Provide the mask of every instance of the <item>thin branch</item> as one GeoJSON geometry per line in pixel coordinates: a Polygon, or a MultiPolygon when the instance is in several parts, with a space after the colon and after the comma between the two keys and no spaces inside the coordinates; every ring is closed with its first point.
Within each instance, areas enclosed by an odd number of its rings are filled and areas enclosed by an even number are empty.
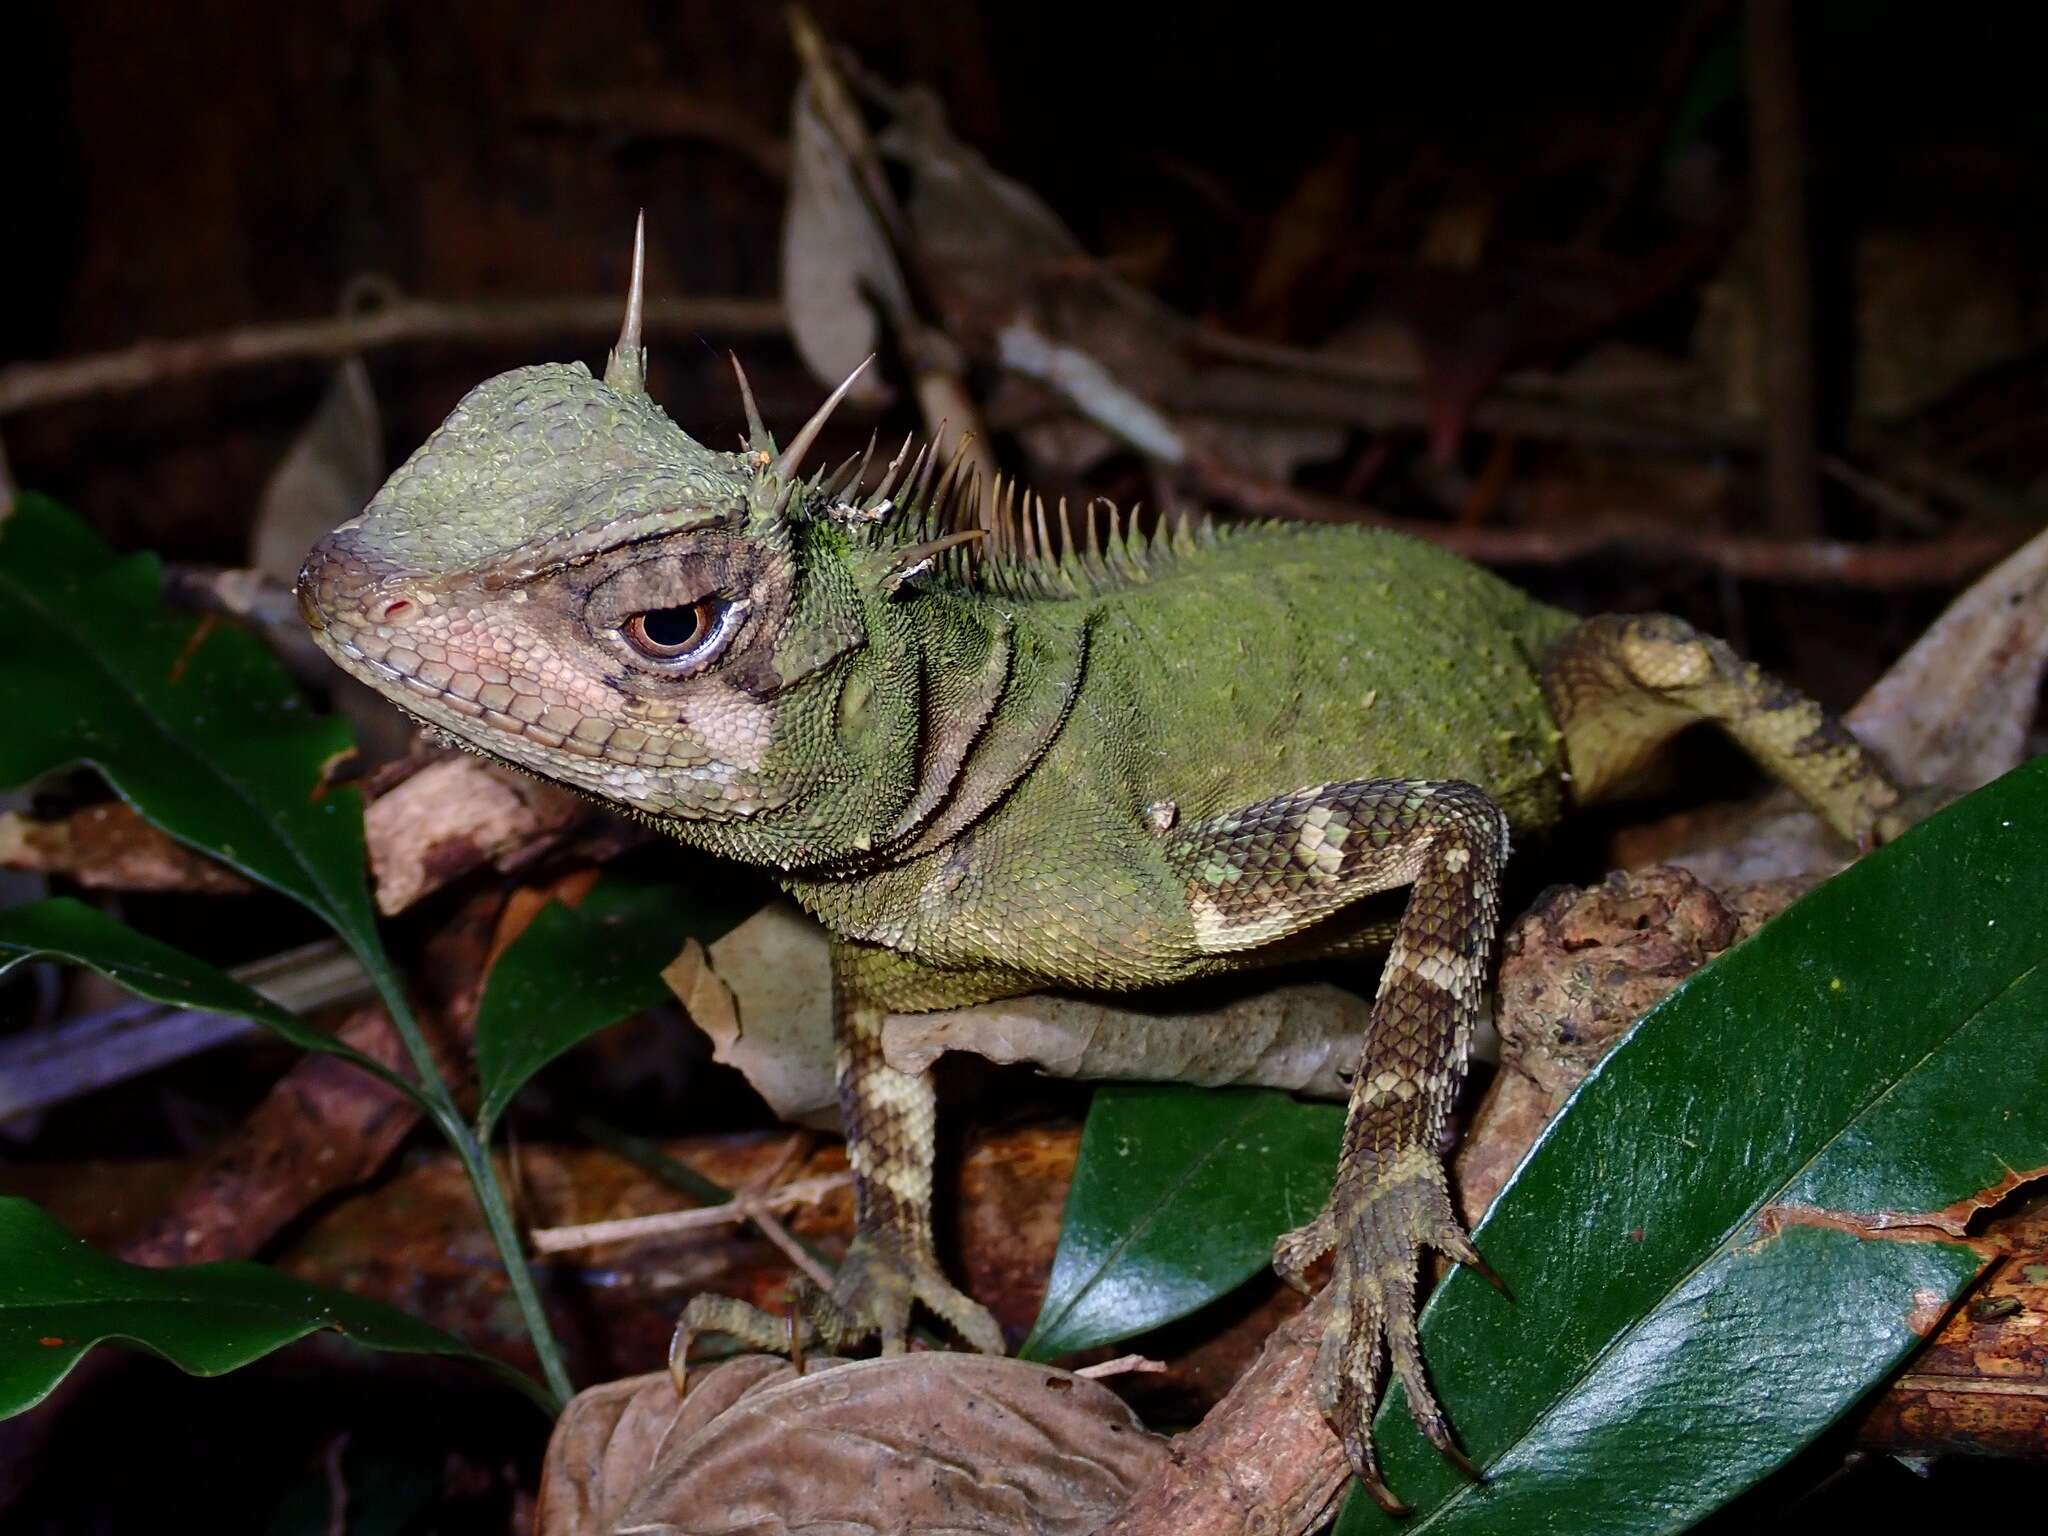
{"type": "Polygon", "coordinates": [[[835,1277],[759,1200],[752,1200],[749,1216],[756,1228],[798,1269],[821,1291],[829,1293],[834,1289],[835,1277]]]}
{"type": "MultiPolygon", "coordinates": [[[[619,324],[620,300],[607,297],[503,302],[453,303],[403,298],[371,313],[240,327],[178,340],[147,340],[119,350],[51,361],[15,363],[0,369],[0,416],[83,398],[136,391],[160,383],[231,369],[301,359],[331,359],[400,344],[449,339],[492,340],[558,332],[613,333],[619,324]]],[[[783,334],[787,325],[780,300],[743,297],[698,297],[648,301],[643,322],[652,330],[750,335],[783,334]]]]}
{"type": "Polygon", "coordinates": [[[764,1192],[747,1191],[717,1205],[588,1223],[531,1230],[530,1238],[537,1253],[563,1252],[612,1242],[635,1241],[754,1220],[759,1216],[812,1203],[846,1186],[852,1177],[849,1171],[804,1178],[764,1192]]]}
{"type": "Polygon", "coordinates": [[[1112,1359],[1076,1369],[1073,1374],[1083,1378],[1097,1380],[1124,1374],[1162,1374],[1170,1370],[1166,1362],[1135,1353],[1130,1353],[1112,1359]]]}
{"type": "Polygon", "coordinates": [[[1435,543],[1478,562],[1494,565],[1554,565],[1625,551],[1649,558],[1694,562],[1738,577],[1800,585],[1825,585],[1883,591],[1953,586],[2012,551],[2024,540],[2026,529],[1961,530],[1923,542],[1870,544],[1736,535],[1639,518],[1618,516],[1582,522],[1572,527],[1474,527],[1384,516],[1357,505],[1256,477],[1204,456],[1191,461],[1204,489],[1252,512],[1312,521],[1351,523],[1385,528],[1435,543]]]}

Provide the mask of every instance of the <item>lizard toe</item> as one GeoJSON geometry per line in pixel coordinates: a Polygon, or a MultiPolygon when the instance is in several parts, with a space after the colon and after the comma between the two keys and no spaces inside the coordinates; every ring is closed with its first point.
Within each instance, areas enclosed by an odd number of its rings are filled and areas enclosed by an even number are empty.
{"type": "Polygon", "coordinates": [[[1326,1207],[1310,1223],[1280,1236],[1274,1244],[1272,1266],[1281,1279],[1304,1296],[1312,1293],[1305,1272],[1332,1249],[1337,1240],[1337,1228],[1331,1205],[1326,1207]]]}
{"type": "Polygon", "coordinates": [[[1334,1235],[1331,1310],[1313,1374],[1319,1405],[1343,1444],[1355,1475],[1390,1514],[1404,1511],[1380,1475],[1371,1433],[1383,1358],[1401,1386],[1417,1428],[1439,1453],[1475,1482],[1482,1474],[1459,1445],[1427,1379],[1416,1322],[1418,1273],[1422,1252],[1433,1248],[1492,1277],[1452,1211],[1439,1164],[1423,1155],[1378,1166],[1366,1161],[1343,1169],[1330,1206],[1318,1221],[1281,1241],[1292,1257],[1328,1231],[1334,1235]]]}
{"type": "Polygon", "coordinates": [[[706,1294],[693,1297],[684,1307],[671,1338],[668,1360],[671,1378],[679,1397],[687,1390],[688,1355],[695,1338],[702,1333],[723,1333],[759,1350],[788,1353],[794,1358],[818,1337],[817,1329],[799,1310],[784,1318],[732,1297],[706,1294]]]}

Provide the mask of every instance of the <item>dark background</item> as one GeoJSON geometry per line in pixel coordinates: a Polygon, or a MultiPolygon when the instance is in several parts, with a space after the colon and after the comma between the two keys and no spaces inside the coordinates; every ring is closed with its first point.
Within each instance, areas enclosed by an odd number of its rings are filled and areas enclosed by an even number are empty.
{"type": "MultiPolygon", "coordinates": [[[[1821,447],[1910,492],[1909,516],[1829,480],[1818,531],[1783,529],[1764,489],[1755,383],[1716,315],[1754,305],[1756,258],[1740,7],[1719,3],[1370,6],[816,3],[818,25],[881,78],[935,91],[957,135],[1051,205],[1093,255],[1183,313],[1249,336],[1312,347],[1370,308],[1471,347],[1457,321],[1502,310],[1522,368],[1568,368],[1617,341],[1691,374],[1690,397],[1736,431],[1729,448],[1669,456],[1467,433],[1448,468],[1430,466],[1422,432],[1359,435],[1308,483],[1333,494],[1364,454],[1388,460],[1365,499],[1426,523],[1468,514],[1490,468],[1505,478],[1485,518],[1538,527],[1618,485],[1636,515],[1684,526],[1864,542],[2038,526],[2048,503],[2048,5],[1807,4],[1798,8],[1821,447]],[[1647,303],[1566,339],[1499,296],[1542,289],[1530,274],[1558,251],[1646,272],[1682,253],[1688,265],[1647,303]],[[1415,299],[1414,274],[1463,209],[1484,227],[1475,261],[1449,301],[1415,299]]],[[[780,6],[742,3],[203,3],[83,3],[12,8],[0,22],[8,276],[0,291],[0,366],[335,313],[352,281],[374,273],[409,295],[462,302],[621,294],[633,213],[647,211],[651,295],[775,297],[794,59],[780,6]]],[[[220,1384],[135,1368],[68,1426],[46,1476],[6,1529],[117,1530],[201,1520],[222,1529],[316,1529],[320,1451],[345,1427],[371,1487],[447,1480],[458,1458],[486,1491],[443,1488],[436,1529],[499,1529],[538,1448],[516,1404],[441,1386],[394,1412],[387,1383],[362,1388],[321,1361],[332,1395],[308,1401],[303,1376],[270,1364],[220,1384]]],[[[14,482],[62,497],[118,543],[189,563],[240,564],[261,487],[326,388],[332,365],[307,359],[222,371],[0,415],[0,438],[14,482]]],[[[1514,577],[1575,607],[1668,607],[1725,634],[1837,706],[1851,701],[1942,606],[1945,587],[1763,582],[1637,552],[1520,566],[1514,577]]],[[[368,355],[394,463],[482,376],[546,357],[602,362],[607,333],[453,340],[388,347],[368,355]]],[[[739,422],[723,352],[739,345],[772,423],[795,422],[821,394],[784,336],[653,333],[653,392],[690,431],[721,443],[739,422]]],[[[2043,1491],[2029,1468],[1944,1466],[1929,1480],[1889,1463],[1822,1492],[1828,1514],[1883,1530],[2043,1491]]],[[[1722,1518],[1804,1521],[1814,1478],[1804,1472],[1722,1518]]],[[[900,398],[884,424],[915,424],[900,398]]]]}

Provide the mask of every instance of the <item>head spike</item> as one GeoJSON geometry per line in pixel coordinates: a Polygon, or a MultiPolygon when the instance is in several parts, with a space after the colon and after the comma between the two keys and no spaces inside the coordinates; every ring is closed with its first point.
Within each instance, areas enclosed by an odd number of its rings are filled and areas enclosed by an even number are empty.
{"type": "Polygon", "coordinates": [[[885,594],[894,596],[908,583],[931,569],[939,557],[952,548],[981,539],[985,536],[984,530],[976,528],[952,533],[914,545],[901,551],[894,565],[883,579],[882,586],[885,594]]]}
{"type": "Polygon", "coordinates": [[[962,507],[972,513],[973,501],[962,496],[963,489],[971,489],[975,481],[971,473],[963,474],[969,467],[968,449],[973,439],[971,434],[963,434],[956,444],[944,467],[932,498],[934,526],[940,532],[950,531],[959,526],[962,507]]]}
{"type": "Polygon", "coordinates": [[[822,493],[828,500],[835,502],[842,500],[847,490],[858,482],[857,472],[864,461],[860,454],[847,456],[823,482],[822,493]]]}
{"type": "Polygon", "coordinates": [[[984,541],[988,531],[985,520],[979,513],[985,492],[979,465],[974,463],[967,471],[957,491],[960,505],[968,521],[967,530],[983,535],[983,540],[963,541],[954,545],[942,558],[943,567],[961,584],[972,584],[977,562],[987,547],[984,541]]]}
{"type": "Polygon", "coordinates": [[[1058,520],[1061,532],[1061,545],[1056,568],[1061,587],[1070,594],[1078,595],[1081,589],[1078,573],[1080,569],[1078,548],[1070,519],[1068,498],[1061,496],[1058,502],[1058,520]]]}
{"type": "Polygon", "coordinates": [[[1086,538],[1085,543],[1084,564],[1091,569],[1106,569],[1103,564],[1101,536],[1102,509],[1108,508],[1113,512],[1113,505],[1104,497],[1097,496],[1089,501],[1084,514],[1086,538]]]}
{"type": "Polygon", "coordinates": [[[785,480],[794,479],[804,458],[819,436],[830,417],[874,358],[870,353],[827,398],[817,411],[804,425],[773,465],[774,473],[785,480]]]}
{"type": "Polygon", "coordinates": [[[644,273],[644,209],[636,218],[630,281],[626,309],[619,337],[607,361],[604,381],[621,395],[645,395],[646,353],[642,340],[644,273]]]}
{"type": "Polygon", "coordinates": [[[916,519],[915,526],[921,538],[933,537],[931,485],[937,462],[937,456],[930,442],[921,445],[907,475],[903,499],[916,519]]]}
{"type": "Polygon", "coordinates": [[[869,469],[878,441],[878,431],[871,432],[870,440],[860,457],[859,463],[848,488],[848,492],[857,499],[866,481],[869,469]]]}
{"type": "Polygon", "coordinates": [[[775,444],[763,421],[747,377],[736,353],[732,351],[729,355],[736,376],[747,420],[748,432],[748,450],[752,453],[774,455],[775,444]]]}
{"type": "Polygon", "coordinates": [[[1036,562],[1042,565],[1051,559],[1051,547],[1046,518],[1046,506],[1043,496],[1035,494],[1032,498],[1034,518],[1035,552],[1036,562]]]}
{"type": "Polygon", "coordinates": [[[902,446],[886,467],[883,480],[863,504],[865,510],[875,514],[888,505],[890,493],[896,484],[897,477],[910,453],[914,438],[913,434],[907,434],[902,446]]]}
{"type": "Polygon", "coordinates": [[[1111,503],[1108,510],[1109,524],[1105,550],[1105,565],[1115,576],[1122,577],[1129,575],[1128,550],[1125,543],[1124,512],[1118,505],[1111,503]]]}
{"type": "Polygon", "coordinates": [[[1019,561],[1023,554],[1021,525],[1016,510],[1018,483],[1014,477],[1001,482],[997,505],[996,538],[1005,558],[1013,563],[1019,561]]]}

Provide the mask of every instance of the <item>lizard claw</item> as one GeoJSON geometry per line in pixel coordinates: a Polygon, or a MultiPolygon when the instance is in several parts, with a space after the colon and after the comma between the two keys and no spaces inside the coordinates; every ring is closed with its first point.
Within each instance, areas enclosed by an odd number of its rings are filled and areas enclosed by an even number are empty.
{"type": "Polygon", "coordinates": [[[1480,1482],[1482,1473],[1459,1447],[1426,1379],[1416,1325],[1416,1286],[1421,1250],[1430,1247],[1475,1268],[1499,1287],[1455,1217],[1438,1161],[1419,1151],[1377,1168],[1365,1162],[1342,1169],[1328,1207],[1312,1222],[1276,1243],[1275,1265],[1284,1279],[1300,1287],[1299,1270],[1333,1248],[1332,1307],[1312,1374],[1319,1405],[1342,1442],[1354,1472],[1378,1504],[1391,1515],[1408,1512],[1380,1475],[1372,1431],[1382,1357],[1403,1389],[1413,1419],[1427,1440],[1465,1476],[1480,1482]]]}
{"type": "Polygon", "coordinates": [[[679,1398],[687,1391],[688,1352],[698,1334],[713,1332],[727,1334],[759,1350],[787,1352],[802,1372],[802,1350],[820,1336],[814,1325],[801,1315],[779,1316],[734,1298],[709,1294],[694,1296],[685,1306],[672,1336],[668,1358],[670,1375],[679,1398]]]}

